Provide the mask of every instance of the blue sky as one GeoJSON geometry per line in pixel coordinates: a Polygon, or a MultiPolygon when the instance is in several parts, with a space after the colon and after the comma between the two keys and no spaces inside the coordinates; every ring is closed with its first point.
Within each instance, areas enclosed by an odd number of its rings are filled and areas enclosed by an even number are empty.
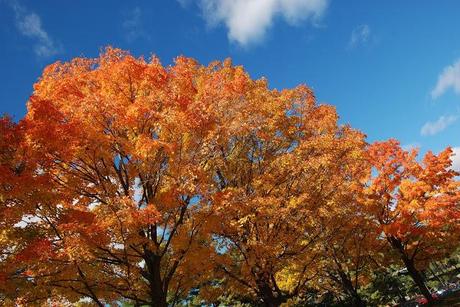
{"type": "Polygon", "coordinates": [[[429,150],[438,151],[450,145],[458,151],[457,167],[460,167],[460,14],[460,2],[456,0],[431,1],[425,0],[389,1],[289,0],[188,0],[102,1],[0,0],[0,113],[8,113],[18,120],[26,113],[25,104],[35,82],[46,65],[58,60],[68,60],[76,56],[96,57],[103,46],[110,45],[129,50],[135,55],[157,54],[165,65],[171,63],[173,58],[181,54],[195,58],[204,64],[229,57],[237,64],[243,65],[253,78],[266,77],[273,88],[292,87],[303,82],[313,88],[319,101],[336,105],[342,121],[367,133],[369,141],[397,138],[406,146],[418,146],[422,152],[429,150]]]}

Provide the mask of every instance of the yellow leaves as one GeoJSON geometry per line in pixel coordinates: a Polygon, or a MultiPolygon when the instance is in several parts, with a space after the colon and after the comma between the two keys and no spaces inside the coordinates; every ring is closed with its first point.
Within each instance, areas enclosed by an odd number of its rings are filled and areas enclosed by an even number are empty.
{"type": "Polygon", "coordinates": [[[289,199],[288,204],[288,208],[294,209],[298,207],[305,201],[301,198],[297,197],[293,197],[289,199]]]}
{"type": "Polygon", "coordinates": [[[138,159],[145,160],[154,157],[155,157],[158,151],[163,148],[166,148],[165,143],[162,142],[153,138],[153,137],[143,134],[136,137],[134,145],[134,150],[133,152],[138,159]]]}
{"type": "Polygon", "coordinates": [[[252,220],[254,220],[256,216],[253,214],[249,215],[247,215],[237,220],[233,225],[237,227],[237,228],[242,227],[246,225],[252,220]]]}
{"type": "Polygon", "coordinates": [[[288,267],[284,268],[275,275],[276,280],[279,287],[285,291],[288,292],[296,287],[298,283],[299,273],[301,272],[296,271],[294,267],[290,266],[292,267],[288,267]]]}
{"type": "Polygon", "coordinates": [[[129,197],[117,198],[115,203],[119,206],[119,209],[115,211],[108,211],[106,214],[106,219],[104,227],[124,228],[127,233],[131,233],[132,235],[137,236],[142,228],[148,225],[154,224],[161,221],[161,215],[153,204],[141,205],[129,197]]]}

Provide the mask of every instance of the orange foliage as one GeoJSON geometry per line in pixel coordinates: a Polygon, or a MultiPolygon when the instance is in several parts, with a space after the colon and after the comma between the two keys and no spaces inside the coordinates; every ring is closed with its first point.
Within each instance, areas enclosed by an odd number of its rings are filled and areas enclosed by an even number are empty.
{"type": "Polygon", "coordinates": [[[337,124],[338,116],[333,106],[317,104],[311,89],[303,85],[282,91],[270,89],[265,79],[253,80],[244,69],[226,60],[204,66],[189,58],[179,56],[171,66],[163,66],[155,55],[149,59],[137,58],[122,50],[108,48],[96,59],[77,58],[65,63],[56,62],[45,69],[30,98],[26,117],[17,124],[6,118],[0,118],[0,240],[5,258],[0,265],[0,291],[12,302],[32,303],[57,302],[75,303],[86,296],[99,306],[125,299],[136,305],[168,306],[186,297],[191,289],[200,288],[200,294],[212,302],[218,295],[231,293],[275,305],[303,295],[307,289],[323,286],[318,275],[326,268],[347,270],[367,255],[381,246],[373,238],[382,232],[405,242],[408,249],[427,254],[432,243],[440,245],[438,252],[448,253],[458,222],[459,185],[450,166],[450,148],[438,155],[428,154],[420,164],[416,159],[416,152],[404,152],[395,141],[373,144],[366,150],[365,135],[349,126],[337,124]],[[336,259],[348,263],[338,269],[331,261],[331,252],[342,253],[336,259]],[[376,169],[376,176],[369,177],[371,165],[376,169]]]}

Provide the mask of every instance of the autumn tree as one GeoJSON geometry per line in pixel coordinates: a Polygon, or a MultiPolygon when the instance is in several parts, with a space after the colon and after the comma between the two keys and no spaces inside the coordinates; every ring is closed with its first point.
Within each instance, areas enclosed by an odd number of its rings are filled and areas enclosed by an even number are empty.
{"type": "Polygon", "coordinates": [[[452,151],[449,147],[437,155],[427,152],[421,162],[417,161],[417,150],[404,151],[396,140],[390,140],[383,142],[377,142],[368,147],[369,162],[373,165],[372,176],[367,191],[366,209],[373,218],[377,228],[383,234],[377,240],[385,239],[394,252],[397,259],[402,262],[422,294],[431,302],[433,299],[421,273],[431,261],[447,257],[457,246],[460,214],[460,197],[459,182],[454,179],[459,174],[451,169],[451,159],[452,151]]]}
{"type": "MultiPolygon", "coordinates": [[[[317,104],[309,87],[301,86],[291,90],[268,90],[264,79],[245,86],[246,92],[240,99],[227,101],[222,107],[221,121],[227,123],[216,130],[209,152],[208,169],[214,180],[213,207],[219,222],[213,235],[220,255],[216,259],[216,264],[223,282],[213,288],[248,297],[267,306],[278,306],[289,299],[298,297],[311,287],[317,274],[317,263],[320,258],[319,242],[325,238],[327,224],[333,220],[341,205],[352,200],[354,187],[358,178],[354,176],[363,160],[364,139],[361,133],[346,126],[338,126],[336,111],[332,106],[317,104]]],[[[212,289],[203,289],[212,294],[212,289]]]]}
{"type": "MultiPolygon", "coordinates": [[[[117,49],[108,48],[98,59],[77,58],[67,63],[56,63],[46,68],[28,102],[28,112],[21,124],[25,129],[22,144],[27,149],[30,162],[27,167],[37,176],[45,176],[48,180],[45,196],[35,197],[26,193],[12,197],[16,203],[23,198],[30,210],[24,211],[20,205],[16,207],[17,222],[26,214],[34,218],[20,229],[29,232],[29,240],[18,245],[9,256],[18,271],[25,272],[24,280],[34,283],[34,292],[24,289],[14,295],[29,303],[60,296],[73,303],[86,296],[99,306],[119,299],[127,299],[138,305],[166,306],[187,295],[190,288],[208,273],[206,269],[213,250],[209,242],[209,232],[205,230],[213,224],[208,196],[208,174],[204,171],[207,137],[216,125],[211,105],[218,97],[204,99],[206,80],[214,79],[214,86],[220,88],[223,96],[230,100],[240,98],[236,89],[233,93],[226,88],[234,86],[238,89],[240,80],[231,77],[231,73],[242,69],[229,66],[229,78],[220,81],[215,76],[222,67],[215,63],[208,67],[199,66],[193,59],[179,57],[173,66],[163,67],[155,56],[148,62],[117,49]]],[[[19,227],[10,227],[11,232],[19,227]]]]}

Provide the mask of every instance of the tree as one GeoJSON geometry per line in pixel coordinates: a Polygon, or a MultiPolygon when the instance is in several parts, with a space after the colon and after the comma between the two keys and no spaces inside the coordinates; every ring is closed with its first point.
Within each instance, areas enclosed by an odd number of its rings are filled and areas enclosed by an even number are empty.
{"type": "Polygon", "coordinates": [[[360,168],[363,157],[365,144],[361,133],[346,126],[338,126],[336,110],[330,106],[316,104],[313,94],[307,87],[301,86],[292,90],[268,91],[266,82],[257,82],[249,92],[250,99],[235,102],[242,108],[228,108],[225,117],[229,130],[217,131],[216,142],[211,151],[213,157],[208,162],[210,171],[215,181],[214,206],[219,222],[218,228],[214,232],[214,238],[221,255],[215,259],[223,280],[220,289],[250,297],[266,306],[278,306],[289,299],[302,295],[306,290],[311,288],[318,273],[317,264],[321,257],[320,241],[326,238],[326,227],[334,219],[342,204],[351,201],[358,177],[354,176],[360,168]]]}
{"type": "MultiPolygon", "coordinates": [[[[238,85],[239,79],[218,80],[218,75],[222,67],[215,63],[208,67],[199,66],[194,60],[182,57],[177,58],[174,66],[164,68],[154,56],[149,63],[117,49],[109,48],[96,59],[77,58],[68,63],[56,63],[46,68],[28,103],[28,112],[21,124],[25,130],[22,144],[28,151],[28,168],[38,177],[47,177],[46,193],[39,197],[25,193],[14,196],[14,202],[24,202],[31,211],[16,205],[17,220],[27,214],[34,217],[21,231],[29,233],[29,240],[21,242],[9,256],[24,280],[35,284],[34,291],[24,291],[14,294],[29,303],[56,297],[63,297],[72,302],[88,296],[99,306],[122,298],[131,300],[135,305],[147,304],[161,306],[176,302],[207,274],[208,261],[213,250],[206,229],[212,225],[210,205],[207,199],[208,179],[204,169],[206,153],[206,138],[215,125],[210,103],[219,97],[206,97],[208,86],[225,87],[238,85]]],[[[34,185],[33,180],[20,182],[23,186],[34,185]]],[[[230,72],[241,70],[227,65],[230,72]]],[[[9,231],[17,231],[19,227],[10,227],[9,231]]],[[[32,190],[40,190],[36,185],[32,190]]]]}
{"type": "Polygon", "coordinates": [[[382,232],[384,238],[395,252],[397,257],[404,264],[413,280],[427,300],[432,301],[432,296],[424,281],[421,271],[433,260],[447,257],[456,247],[452,242],[457,242],[460,213],[459,201],[460,197],[459,182],[454,179],[459,174],[451,169],[451,159],[452,151],[449,147],[436,156],[431,152],[427,153],[421,162],[416,161],[417,151],[413,150],[409,152],[402,149],[397,141],[391,140],[384,142],[377,142],[369,146],[368,152],[369,160],[373,167],[373,174],[368,187],[366,204],[368,212],[373,218],[377,228],[382,232]]]}

